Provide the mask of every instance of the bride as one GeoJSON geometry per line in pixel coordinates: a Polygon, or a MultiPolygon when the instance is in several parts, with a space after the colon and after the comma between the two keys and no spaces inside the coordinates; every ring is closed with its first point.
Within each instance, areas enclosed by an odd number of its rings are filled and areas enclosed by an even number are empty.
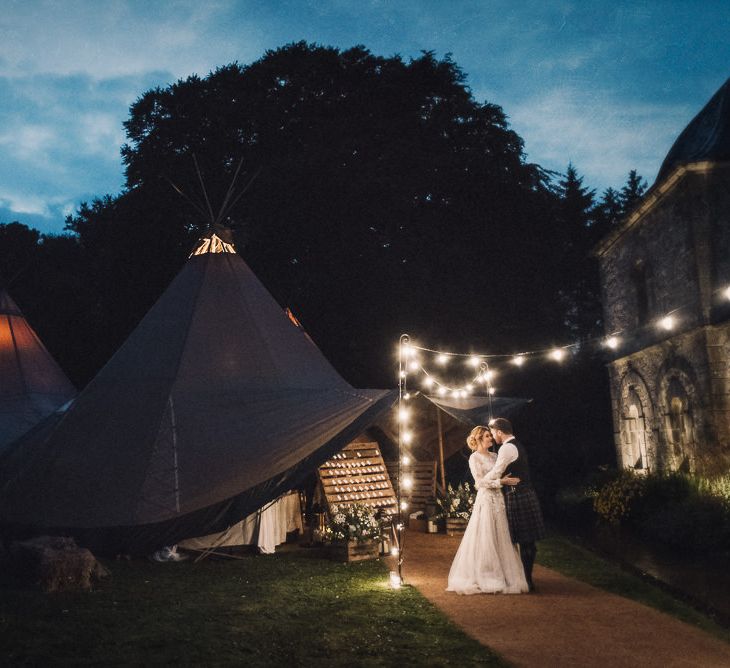
{"type": "Polygon", "coordinates": [[[487,480],[486,476],[495,464],[496,455],[488,449],[494,444],[489,428],[477,425],[467,437],[467,444],[473,452],[468,463],[478,491],[470,519],[450,570],[447,590],[462,594],[491,593],[503,593],[514,594],[527,592],[528,588],[517,548],[511,541],[501,485],[516,485],[520,479],[508,476],[498,480],[487,480]]]}

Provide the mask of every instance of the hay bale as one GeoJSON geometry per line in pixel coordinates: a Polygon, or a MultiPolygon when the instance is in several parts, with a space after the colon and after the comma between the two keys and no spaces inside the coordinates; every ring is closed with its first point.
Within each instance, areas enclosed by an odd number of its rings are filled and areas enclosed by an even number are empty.
{"type": "Polygon", "coordinates": [[[13,542],[10,547],[10,562],[15,574],[28,584],[38,585],[44,592],[91,590],[92,579],[107,576],[107,572],[88,549],[78,547],[72,538],[52,536],[41,536],[30,540],[13,542]]]}

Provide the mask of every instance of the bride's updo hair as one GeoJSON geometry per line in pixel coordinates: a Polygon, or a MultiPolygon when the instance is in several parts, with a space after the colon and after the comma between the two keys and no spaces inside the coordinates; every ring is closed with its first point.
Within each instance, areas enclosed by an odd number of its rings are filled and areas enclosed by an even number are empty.
{"type": "Polygon", "coordinates": [[[476,451],[478,447],[478,443],[484,433],[489,431],[487,427],[483,426],[477,426],[472,429],[466,440],[467,445],[472,451],[476,451]]]}

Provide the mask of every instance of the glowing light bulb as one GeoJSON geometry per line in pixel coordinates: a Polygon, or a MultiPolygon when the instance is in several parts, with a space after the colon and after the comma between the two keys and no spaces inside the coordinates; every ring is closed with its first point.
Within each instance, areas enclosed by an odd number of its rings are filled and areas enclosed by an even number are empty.
{"type": "Polygon", "coordinates": [[[675,319],[671,316],[668,315],[660,320],[660,326],[664,329],[668,331],[673,329],[675,325],[675,319]]]}
{"type": "Polygon", "coordinates": [[[468,364],[476,368],[480,365],[481,361],[480,357],[473,356],[468,360],[468,364]]]}
{"type": "Polygon", "coordinates": [[[431,388],[433,386],[434,382],[433,378],[429,376],[427,376],[423,381],[423,386],[427,388],[431,388]]]}
{"type": "Polygon", "coordinates": [[[559,362],[563,360],[565,356],[565,350],[561,348],[557,348],[552,351],[551,350],[550,357],[555,360],[559,362]]]}
{"type": "Polygon", "coordinates": [[[420,368],[420,364],[418,360],[416,359],[412,359],[408,364],[408,370],[411,371],[418,371],[420,368]]]}
{"type": "Polygon", "coordinates": [[[730,300],[730,286],[724,290],[724,293],[723,293],[726,299],[730,300]]]}
{"type": "Polygon", "coordinates": [[[524,356],[522,355],[517,355],[512,358],[512,362],[515,366],[520,367],[524,364],[525,360],[524,356]]]}
{"type": "Polygon", "coordinates": [[[407,375],[405,370],[401,370],[399,374],[399,376],[401,379],[406,378],[406,374],[407,375]]]}
{"type": "Polygon", "coordinates": [[[416,353],[410,344],[404,344],[402,350],[404,357],[408,358],[412,356],[416,353]]]}
{"type": "Polygon", "coordinates": [[[403,465],[407,467],[410,463],[410,457],[407,455],[403,455],[402,460],[401,460],[403,465]]]}
{"type": "Polygon", "coordinates": [[[406,393],[403,395],[403,399],[405,400],[409,400],[411,397],[410,393],[406,393]]]}
{"type": "Polygon", "coordinates": [[[410,477],[404,477],[402,481],[403,489],[407,490],[411,489],[413,485],[413,479],[410,477]]]}
{"type": "Polygon", "coordinates": [[[400,508],[405,511],[406,510],[408,509],[408,503],[405,501],[401,501],[400,508]]]}
{"type": "Polygon", "coordinates": [[[488,370],[484,373],[485,381],[490,382],[494,377],[495,374],[493,370],[488,370]]]}
{"type": "MultiPolygon", "coordinates": [[[[391,571],[389,577],[389,581],[390,587],[394,590],[399,590],[402,584],[401,579],[397,571],[391,571]]],[[[393,548],[396,549],[395,555],[391,549],[391,553],[393,556],[397,556],[397,548],[393,548]]]]}
{"type": "Polygon", "coordinates": [[[410,410],[407,408],[400,408],[398,414],[398,418],[399,422],[404,423],[409,419],[410,414],[410,410]]]}
{"type": "Polygon", "coordinates": [[[490,395],[494,395],[496,391],[496,388],[492,387],[490,387],[489,390],[488,389],[490,395]]]}
{"type": "Polygon", "coordinates": [[[442,386],[440,386],[437,391],[438,395],[440,396],[444,396],[447,392],[446,388],[442,386]]]}
{"type": "Polygon", "coordinates": [[[436,358],[436,362],[441,365],[443,365],[447,364],[449,360],[449,356],[442,353],[443,354],[439,354],[436,358]]]}
{"type": "Polygon", "coordinates": [[[410,431],[404,431],[402,434],[402,439],[403,443],[408,444],[412,443],[413,437],[413,433],[410,431]]]}
{"type": "Polygon", "coordinates": [[[459,392],[458,390],[454,390],[451,392],[451,396],[454,398],[458,398],[459,396],[459,392]]]}
{"type": "Polygon", "coordinates": [[[619,339],[615,336],[611,336],[606,339],[605,344],[608,348],[615,350],[618,347],[619,343],[619,339]]]}
{"type": "Polygon", "coordinates": [[[468,394],[469,393],[473,392],[474,388],[472,384],[468,384],[465,388],[465,390],[468,394]]]}

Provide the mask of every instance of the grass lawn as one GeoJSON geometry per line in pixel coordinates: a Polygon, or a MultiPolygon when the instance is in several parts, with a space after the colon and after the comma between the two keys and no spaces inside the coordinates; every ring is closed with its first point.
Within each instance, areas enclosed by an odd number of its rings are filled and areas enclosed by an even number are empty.
{"type": "Polygon", "coordinates": [[[539,542],[537,562],[547,567],[596,587],[639,602],[673,616],[687,623],[698,627],[730,643],[730,631],[718,624],[709,617],[644,579],[627,571],[563,536],[553,534],[546,539],[539,542]]]}
{"type": "Polygon", "coordinates": [[[393,592],[386,586],[387,572],[382,561],[341,564],[326,560],[318,550],[288,549],[271,556],[247,555],[244,559],[160,564],[143,561],[103,562],[112,574],[91,593],[49,594],[18,588],[9,583],[0,584],[0,665],[143,665],[176,664],[188,665],[297,666],[506,666],[501,659],[460,631],[412,587],[393,592]]]}

